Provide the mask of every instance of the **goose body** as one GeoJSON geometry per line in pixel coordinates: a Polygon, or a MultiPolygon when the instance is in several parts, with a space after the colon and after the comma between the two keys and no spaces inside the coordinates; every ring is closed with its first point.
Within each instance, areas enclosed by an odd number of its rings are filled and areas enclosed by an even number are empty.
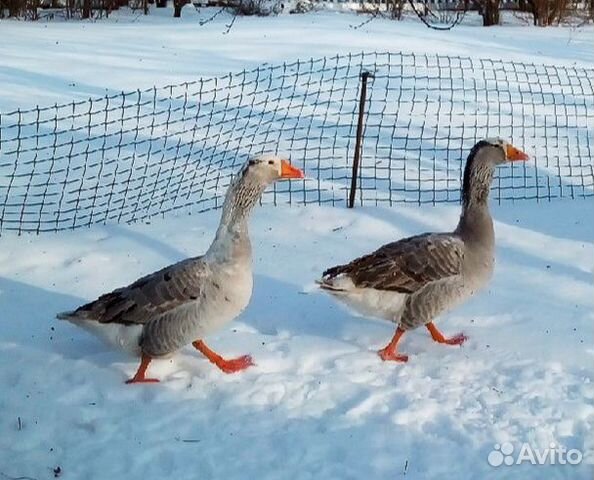
{"type": "Polygon", "coordinates": [[[283,178],[303,178],[302,172],[278,157],[263,156],[249,161],[229,188],[223,208],[220,224],[211,246],[204,255],[186,259],[143,277],[128,285],[101,296],[96,300],[69,312],[58,314],[58,318],[66,320],[91,332],[111,344],[142,357],[142,362],[132,382],[156,381],[145,377],[145,372],[152,358],[167,357],[190,343],[224,371],[231,372],[243,369],[252,364],[251,357],[245,356],[227,361],[208,348],[202,339],[237,317],[249,303],[253,287],[252,253],[247,224],[249,215],[266,186],[273,181],[283,178]]]}
{"type": "MultiPolygon", "coordinates": [[[[375,317],[398,323],[402,320],[408,326],[410,321],[408,317],[413,316],[420,321],[426,316],[433,316],[435,312],[429,311],[451,308],[460,297],[470,294],[471,288],[487,281],[492,269],[492,262],[487,262],[480,278],[469,268],[464,268],[464,255],[465,245],[462,239],[452,234],[440,234],[430,233],[407,238],[385,245],[373,253],[359,258],[347,264],[328,269],[323,275],[321,286],[362,315],[375,317]],[[434,301],[427,303],[423,300],[433,296],[434,301]]],[[[407,327],[414,328],[416,324],[407,327]]]]}
{"type": "Polygon", "coordinates": [[[103,295],[95,301],[81,307],[75,311],[59,314],[59,318],[68,320],[101,338],[109,344],[136,355],[145,353],[153,358],[166,357],[197,339],[202,338],[219,329],[239,315],[248,304],[251,297],[253,281],[251,262],[251,250],[244,257],[225,263],[218,263],[208,255],[187,259],[144,277],[125,287],[103,295]]]}
{"type": "Polygon", "coordinates": [[[506,161],[527,160],[528,156],[503,140],[496,139],[478,142],[470,153],[466,164],[463,188],[463,207],[459,223],[454,231],[446,233],[427,233],[403,239],[383,246],[374,252],[356,259],[346,264],[333,267],[325,271],[319,283],[320,287],[348,306],[361,314],[391,321],[398,325],[395,335],[387,347],[379,352],[383,360],[407,361],[407,356],[396,354],[396,345],[404,332],[426,325],[435,341],[443,343],[459,345],[467,338],[461,334],[449,339],[445,338],[432,322],[435,318],[463,302],[487,284],[493,272],[495,243],[493,223],[488,206],[488,197],[495,166],[506,161]]]}

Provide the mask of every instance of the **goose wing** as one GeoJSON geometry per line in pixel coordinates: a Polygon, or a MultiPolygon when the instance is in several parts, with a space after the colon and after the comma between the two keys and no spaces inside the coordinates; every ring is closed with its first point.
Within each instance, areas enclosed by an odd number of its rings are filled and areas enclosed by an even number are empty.
{"type": "Polygon", "coordinates": [[[208,267],[201,257],[187,259],[141,278],[128,286],[117,289],[101,296],[96,300],[80,307],[74,311],[60,314],[58,318],[71,319],[81,319],[94,320],[101,323],[138,324],[146,324],[153,318],[173,310],[189,302],[196,301],[200,298],[204,288],[204,281],[208,274],[208,267]]]}
{"type": "Polygon", "coordinates": [[[346,277],[358,288],[369,288],[392,291],[409,294],[414,293],[428,284],[449,277],[460,274],[464,252],[464,242],[458,237],[451,234],[423,234],[394,242],[383,246],[371,254],[358,258],[347,264],[334,267],[325,271],[321,283],[322,287],[336,288],[341,282],[336,280],[346,277]]]}

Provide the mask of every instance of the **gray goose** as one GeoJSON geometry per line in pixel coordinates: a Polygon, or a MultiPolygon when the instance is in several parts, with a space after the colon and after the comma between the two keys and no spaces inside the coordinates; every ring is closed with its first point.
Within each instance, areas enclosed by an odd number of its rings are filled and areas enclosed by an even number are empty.
{"type": "Polygon", "coordinates": [[[464,172],[462,195],[462,213],[456,229],[449,233],[426,233],[387,244],[370,254],[356,259],[347,264],[333,267],[325,271],[318,283],[321,288],[361,314],[391,321],[397,324],[396,332],[387,346],[378,352],[381,359],[406,362],[409,356],[397,353],[397,345],[404,332],[425,324],[434,341],[450,345],[461,345],[467,338],[462,333],[447,339],[434,325],[433,320],[439,315],[467,299],[486,284],[492,275],[494,263],[494,228],[488,205],[489,192],[496,166],[509,161],[523,161],[529,158],[525,153],[501,139],[488,139],[476,143],[468,156],[464,172]]]}
{"type": "Polygon", "coordinates": [[[277,180],[303,178],[303,173],[280,157],[263,155],[249,160],[230,186],[226,195],[219,226],[211,246],[204,255],[183,260],[139,279],[127,286],[103,295],[96,300],[69,312],[59,313],[58,317],[90,331],[112,344],[141,356],[141,363],[135,375],[126,383],[155,382],[159,380],[145,377],[146,371],[152,358],[166,357],[190,343],[225,373],[237,372],[254,364],[249,355],[233,359],[225,359],[213,351],[204,343],[203,338],[237,317],[248,304],[251,297],[253,284],[251,247],[248,231],[248,217],[267,185],[277,180]]]}

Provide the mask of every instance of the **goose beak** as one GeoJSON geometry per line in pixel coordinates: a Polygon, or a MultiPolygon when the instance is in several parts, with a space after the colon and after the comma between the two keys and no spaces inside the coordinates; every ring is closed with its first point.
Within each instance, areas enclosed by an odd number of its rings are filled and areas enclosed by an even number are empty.
{"type": "Polygon", "coordinates": [[[508,144],[506,150],[506,157],[508,161],[525,161],[529,159],[530,158],[526,153],[510,144],[508,144]]]}
{"type": "Polygon", "coordinates": [[[303,172],[299,169],[293,166],[286,160],[281,160],[281,179],[300,179],[304,178],[303,172]]]}

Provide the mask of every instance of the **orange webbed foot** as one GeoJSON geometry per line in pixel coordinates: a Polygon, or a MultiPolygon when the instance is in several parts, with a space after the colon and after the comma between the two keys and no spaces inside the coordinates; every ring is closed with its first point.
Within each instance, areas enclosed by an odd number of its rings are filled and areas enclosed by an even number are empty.
{"type": "Polygon", "coordinates": [[[426,326],[430,333],[432,337],[432,339],[438,343],[450,345],[462,345],[468,338],[467,336],[461,333],[447,339],[437,328],[432,322],[428,322],[426,326]]]}
{"type": "Polygon", "coordinates": [[[229,374],[238,372],[246,369],[250,367],[255,365],[254,361],[250,355],[244,355],[234,359],[223,359],[216,364],[222,371],[229,374]]]}
{"type": "Polygon", "coordinates": [[[141,356],[141,362],[139,366],[137,371],[133,377],[125,382],[126,384],[141,383],[156,383],[160,381],[155,378],[147,378],[145,375],[149,365],[151,361],[151,357],[143,353],[141,356]]]}
{"type": "Polygon", "coordinates": [[[383,361],[388,361],[407,362],[408,360],[408,355],[398,354],[397,351],[397,346],[400,339],[404,333],[404,330],[398,326],[393,337],[387,346],[382,349],[378,351],[378,354],[383,361]]]}
{"type": "Polygon", "coordinates": [[[246,369],[251,366],[255,365],[250,355],[246,355],[233,359],[226,359],[221,356],[212,350],[201,340],[197,340],[191,344],[204,355],[223,372],[228,373],[235,373],[246,369]]]}
{"type": "Polygon", "coordinates": [[[408,355],[403,354],[399,354],[395,352],[391,351],[387,347],[380,350],[379,349],[378,354],[383,361],[394,361],[403,363],[408,361],[408,355]]]}
{"type": "Polygon", "coordinates": [[[460,333],[456,335],[449,338],[444,338],[444,343],[448,345],[462,345],[468,338],[467,336],[462,333],[460,333]]]}

